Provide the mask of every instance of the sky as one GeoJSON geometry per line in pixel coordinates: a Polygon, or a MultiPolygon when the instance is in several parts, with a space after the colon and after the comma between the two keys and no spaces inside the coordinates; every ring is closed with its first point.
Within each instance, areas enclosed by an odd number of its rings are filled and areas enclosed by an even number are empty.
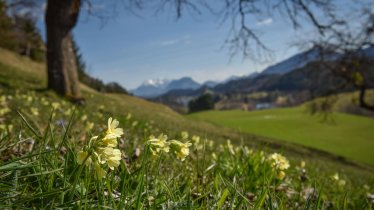
{"type": "MultiPolygon", "coordinates": [[[[143,81],[150,79],[175,79],[187,76],[191,77],[196,81],[202,83],[207,80],[222,81],[233,75],[239,76],[248,75],[254,72],[261,71],[268,66],[285,59],[298,52],[299,48],[290,45],[305,35],[306,31],[294,31],[288,22],[276,15],[254,18],[247,20],[253,29],[259,32],[261,40],[272,50],[272,58],[260,62],[242,58],[241,54],[231,57],[227,48],[223,47],[229,31],[230,21],[223,23],[207,12],[200,14],[185,14],[179,20],[171,10],[156,15],[153,10],[146,10],[140,11],[135,15],[124,9],[119,8],[116,16],[103,23],[101,20],[87,14],[84,9],[77,25],[73,31],[74,35],[87,66],[89,74],[106,82],[115,81],[122,85],[127,89],[133,89],[142,84],[143,81]]],[[[95,5],[98,11],[110,10],[104,5],[95,5]]],[[[41,29],[44,23],[39,23],[41,29]]]]}

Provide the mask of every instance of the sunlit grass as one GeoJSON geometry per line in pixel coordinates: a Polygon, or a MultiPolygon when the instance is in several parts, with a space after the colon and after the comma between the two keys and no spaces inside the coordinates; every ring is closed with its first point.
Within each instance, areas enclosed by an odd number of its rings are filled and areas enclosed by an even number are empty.
{"type": "Polygon", "coordinates": [[[43,80],[19,69],[10,63],[4,64],[0,63],[1,85],[0,96],[0,209],[283,209],[368,209],[373,208],[372,196],[374,189],[373,172],[369,169],[355,165],[351,166],[333,157],[321,155],[315,151],[292,144],[274,144],[271,139],[256,136],[202,122],[191,121],[164,106],[148,102],[134,97],[117,94],[102,94],[85,88],[86,106],[75,106],[52,92],[43,90],[43,80]],[[85,164],[80,151],[89,151],[94,148],[89,146],[90,139],[96,135],[99,142],[108,134],[107,120],[111,117],[118,119],[119,123],[118,127],[123,129],[123,135],[112,140],[98,143],[99,147],[104,145],[120,151],[122,155],[118,167],[116,161],[113,166],[103,162],[100,166],[106,172],[106,176],[99,178],[94,164],[85,164]]]}
{"type": "Polygon", "coordinates": [[[374,119],[372,118],[339,113],[334,113],[328,117],[328,121],[323,121],[322,116],[312,116],[307,113],[305,107],[298,107],[294,108],[289,108],[275,109],[247,112],[239,110],[223,111],[210,111],[193,114],[187,117],[194,119],[204,120],[221,125],[241,130],[241,131],[260,135],[316,148],[349,158],[358,161],[374,165],[374,158],[373,154],[374,142],[374,129],[374,119]]]}

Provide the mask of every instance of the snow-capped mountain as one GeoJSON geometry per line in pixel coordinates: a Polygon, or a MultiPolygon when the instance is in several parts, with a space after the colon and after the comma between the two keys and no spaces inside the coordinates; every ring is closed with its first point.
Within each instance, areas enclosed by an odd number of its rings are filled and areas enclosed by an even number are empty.
{"type": "Polygon", "coordinates": [[[161,87],[166,87],[170,82],[170,80],[166,79],[152,79],[144,81],[142,85],[145,86],[150,86],[159,87],[163,88],[161,87]]]}
{"type": "Polygon", "coordinates": [[[169,80],[165,79],[151,79],[143,82],[140,86],[133,90],[130,91],[135,95],[143,97],[151,97],[159,95],[164,93],[164,91],[170,82],[169,80]]]}
{"type": "Polygon", "coordinates": [[[135,89],[131,91],[134,95],[147,98],[153,98],[163,94],[171,90],[182,89],[197,89],[202,86],[201,85],[189,77],[185,77],[178,79],[174,80],[160,79],[151,79],[144,82],[140,86],[135,89]]]}

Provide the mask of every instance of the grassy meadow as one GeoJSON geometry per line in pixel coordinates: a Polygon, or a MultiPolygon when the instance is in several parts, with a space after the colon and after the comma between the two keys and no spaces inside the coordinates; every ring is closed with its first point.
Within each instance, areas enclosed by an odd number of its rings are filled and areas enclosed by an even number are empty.
{"type": "MultiPolygon", "coordinates": [[[[0,208],[5,209],[374,209],[374,169],[362,163],[342,159],[335,155],[285,141],[278,141],[279,134],[269,137],[255,132],[247,133],[201,121],[192,120],[176,113],[167,107],[127,95],[117,94],[102,94],[82,85],[83,94],[86,100],[86,106],[77,106],[45,88],[45,69],[43,64],[33,62],[28,59],[0,49],[0,208]]],[[[352,116],[341,115],[347,122],[352,116]]],[[[363,119],[359,128],[369,123],[363,119]]],[[[297,123],[290,121],[289,126],[299,126],[297,123]]],[[[300,111],[290,109],[294,114],[300,111]]],[[[373,145],[367,142],[366,147],[373,145]]]]}
{"type": "Polygon", "coordinates": [[[374,165],[374,156],[373,152],[374,146],[374,118],[353,115],[340,113],[332,113],[324,122],[322,116],[308,114],[304,106],[298,107],[263,110],[248,112],[240,110],[218,111],[207,111],[189,115],[188,117],[192,119],[205,120],[220,125],[263,136],[303,145],[315,148],[342,156],[353,160],[372,165],[374,165]]]}

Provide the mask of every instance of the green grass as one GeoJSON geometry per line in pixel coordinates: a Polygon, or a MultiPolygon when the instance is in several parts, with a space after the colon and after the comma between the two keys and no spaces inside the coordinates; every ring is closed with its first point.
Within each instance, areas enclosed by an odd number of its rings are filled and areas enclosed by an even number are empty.
{"type": "MultiPolygon", "coordinates": [[[[82,86],[87,105],[82,107],[74,105],[52,92],[44,89],[45,81],[45,70],[42,64],[35,63],[6,51],[0,51],[0,209],[7,209],[255,209],[319,209],[323,208],[342,209],[373,209],[373,202],[365,197],[374,190],[373,169],[341,159],[329,154],[322,154],[318,151],[285,142],[279,143],[270,138],[239,132],[232,129],[187,119],[164,106],[126,95],[98,93],[87,87],[82,86]],[[77,163],[79,150],[100,153],[99,147],[107,129],[106,123],[109,116],[119,120],[119,127],[124,128],[124,135],[117,139],[122,156],[118,166],[113,170],[109,169],[106,162],[100,165],[108,174],[102,179],[98,179],[93,164],[81,165],[77,163]],[[148,141],[151,134],[157,136],[162,133],[168,136],[167,145],[174,139],[184,142],[191,141],[194,134],[200,136],[200,142],[189,147],[189,153],[184,161],[179,160],[175,152],[179,149],[170,147],[170,153],[162,152],[155,156],[151,155],[148,141]],[[290,162],[290,167],[286,169],[274,166],[270,155],[275,152],[284,154],[290,162]],[[102,135],[97,141],[96,147],[88,142],[93,135],[102,135]],[[186,139],[182,138],[181,131],[187,131],[191,135],[186,139]],[[286,172],[284,179],[277,178],[281,171],[286,172]],[[336,173],[340,173],[338,181],[330,177],[336,173]],[[306,167],[299,166],[302,160],[306,162],[306,167]],[[60,104],[56,109],[51,108],[54,103],[60,104]],[[232,144],[225,140],[231,139],[232,144]]],[[[89,156],[94,163],[95,156],[89,156]]]]}
{"type": "Polygon", "coordinates": [[[304,107],[297,107],[295,108],[287,108],[264,110],[249,112],[245,112],[240,110],[222,111],[207,111],[189,115],[189,118],[194,119],[205,120],[217,124],[237,129],[241,131],[255,134],[312,147],[346,157],[361,162],[374,165],[374,157],[373,153],[374,147],[374,118],[365,117],[339,113],[334,113],[329,117],[329,121],[323,122],[321,117],[307,114],[304,107]]]}

